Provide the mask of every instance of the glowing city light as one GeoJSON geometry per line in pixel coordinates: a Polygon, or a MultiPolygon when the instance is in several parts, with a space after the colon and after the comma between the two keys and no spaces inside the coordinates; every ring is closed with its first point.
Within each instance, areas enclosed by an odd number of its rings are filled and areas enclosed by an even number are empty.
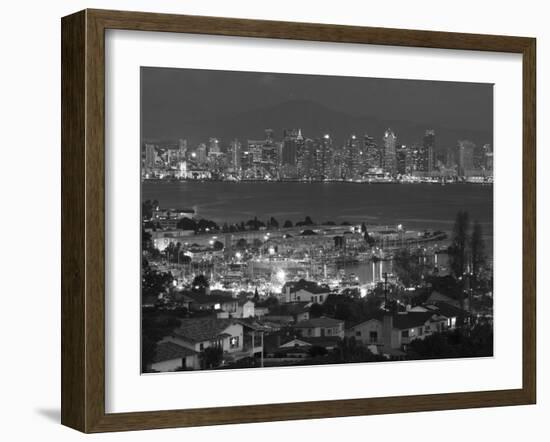
{"type": "Polygon", "coordinates": [[[279,269],[276,275],[276,276],[279,281],[284,282],[286,277],[286,274],[284,270],[283,269],[279,269]]]}

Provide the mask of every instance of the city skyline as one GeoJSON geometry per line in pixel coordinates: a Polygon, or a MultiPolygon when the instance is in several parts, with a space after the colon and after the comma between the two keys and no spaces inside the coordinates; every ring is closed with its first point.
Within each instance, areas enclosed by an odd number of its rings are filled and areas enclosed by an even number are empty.
{"type": "Polygon", "coordinates": [[[262,136],[264,129],[271,128],[279,139],[285,129],[297,127],[310,134],[328,133],[341,145],[350,134],[373,136],[380,143],[385,128],[392,127],[404,145],[421,141],[425,129],[435,129],[438,133],[441,148],[455,143],[459,138],[470,139],[477,144],[492,144],[493,98],[492,84],[427,81],[249,72],[154,68],[142,68],[141,98],[142,102],[142,141],[164,141],[185,138],[193,146],[214,136],[227,145],[234,137],[241,141],[262,136]]]}
{"type": "Polygon", "coordinates": [[[288,180],[307,181],[399,182],[422,182],[426,181],[449,182],[471,181],[492,183],[493,149],[490,144],[478,145],[469,140],[461,139],[453,146],[437,150],[437,135],[435,129],[426,129],[421,142],[410,145],[401,144],[398,137],[390,127],[385,130],[380,144],[369,134],[362,136],[351,134],[343,144],[338,144],[328,132],[311,139],[299,128],[283,129],[281,138],[276,139],[274,129],[265,129],[263,139],[248,139],[243,142],[236,139],[225,145],[217,138],[213,137],[195,147],[190,146],[186,138],[166,143],[144,143],[142,151],[142,179],[209,179],[227,181],[251,180],[270,181],[288,180]]]}

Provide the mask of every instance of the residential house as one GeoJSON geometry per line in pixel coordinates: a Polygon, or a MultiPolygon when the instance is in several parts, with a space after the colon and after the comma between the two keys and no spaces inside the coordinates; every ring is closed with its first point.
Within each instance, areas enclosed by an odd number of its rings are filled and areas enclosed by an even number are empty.
{"type": "Polygon", "coordinates": [[[181,326],[175,329],[170,336],[166,336],[163,340],[165,342],[172,342],[200,353],[209,347],[220,347],[227,354],[239,352],[243,350],[243,340],[244,336],[243,325],[233,319],[222,319],[211,317],[205,318],[189,318],[181,320],[181,326]]]}
{"type": "Polygon", "coordinates": [[[384,351],[392,349],[403,349],[411,342],[416,339],[424,339],[425,337],[437,332],[442,332],[448,329],[449,318],[441,314],[441,312],[427,309],[426,311],[411,311],[395,314],[380,312],[360,323],[354,325],[345,330],[346,337],[352,337],[366,345],[379,347],[384,351]]]}
{"type": "Polygon", "coordinates": [[[287,282],[282,289],[282,301],[287,303],[292,302],[304,302],[322,304],[328,296],[330,292],[330,288],[325,285],[321,285],[315,282],[302,279],[296,282],[287,282]]]}
{"type": "Polygon", "coordinates": [[[280,310],[280,314],[293,316],[292,317],[296,323],[301,321],[308,320],[310,316],[309,313],[309,303],[305,302],[291,302],[289,303],[285,303],[280,305],[279,310],[280,310]]]}
{"type": "MultiPolygon", "coordinates": [[[[457,308],[461,309],[460,301],[452,298],[439,292],[434,290],[427,299],[425,304],[428,305],[443,302],[457,308]]],[[[468,304],[468,300],[466,297],[464,300],[464,307],[467,311],[468,304]]]]}
{"type": "Polygon", "coordinates": [[[339,342],[341,338],[337,336],[326,336],[324,337],[300,337],[292,339],[286,342],[279,347],[282,348],[289,348],[297,346],[314,347],[312,346],[322,347],[328,350],[332,350],[337,347],[339,342]]]}
{"type": "Polygon", "coordinates": [[[299,336],[306,337],[318,337],[335,336],[340,338],[344,338],[344,321],[326,317],[320,317],[298,322],[293,327],[299,336]]]}
{"type": "Polygon", "coordinates": [[[229,295],[213,293],[209,294],[187,293],[183,297],[185,306],[187,307],[189,311],[205,311],[203,310],[221,311],[225,312],[229,315],[237,314],[238,308],[238,300],[229,295]]]}
{"type": "Polygon", "coordinates": [[[268,314],[269,312],[269,311],[268,307],[255,305],[254,308],[254,315],[259,318],[260,318],[268,314]]]}
{"type": "Polygon", "coordinates": [[[231,317],[242,318],[247,318],[255,316],[255,305],[253,301],[245,298],[246,299],[239,299],[237,305],[237,309],[235,313],[231,317]]]}
{"type": "Polygon", "coordinates": [[[274,339],[270,339],[274,337],[270,335],[266,347],[266,357],[273,359],[296,360],[306,358],[311,356],[310,350],[316,347],[321,347],[328,351],[332,350],[337,347],[340,338],[336,336],[318,337],[288,337],[277,335],[274,339]]]}
{"type": "Polygon", "coordinates": [[[171,335],[164,338],[161,342],[171,342],[199,353],[210,347],[218,347],[222,349],[225,362],[234,361],[247,357],[263,354],[263,335],[265,328],[252,318],[243,319],[206,317],[208,318],[196,318],[182,319],[180,327],[174,330],[171,335]]]}
{"type": "Polygon", "coordinates": [[[156,351],[151,364],[147,367],[148,371],[156,371],[160,372],[173,371],[180,369],[200,369],[200,363],[198,355],[196,351],[169,341],[157,343],[156,351]]]}
{"type": "Polygon", "coordinates": [[[439,331],[443,331],[447,329],[454,329],[468,316],[468,312],[446,302],[433,302],[435,303],[413,307],[408,311],[415,312],[433,312],[445,317],[447,319],[446,323],[442,324],[439,331]]]}

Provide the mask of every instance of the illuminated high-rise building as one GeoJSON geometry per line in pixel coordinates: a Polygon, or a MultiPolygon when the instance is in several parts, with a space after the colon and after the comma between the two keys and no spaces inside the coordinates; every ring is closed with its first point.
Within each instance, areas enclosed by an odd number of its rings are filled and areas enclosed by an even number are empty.
{"type": "Polygon", "coordinates": [[[213,137],[209,139],[209,148],[208,153],[217,154],[218,154],[221,152],[220,147],[219,140],[216,138],[213,137]]]}
{"type": "Polygon", "coordinates": [[[207,148],[206,144],[202,143],[197,147],[196,152],[196,159],[197,163],[201,164],[205,164],[207,161],[207,148]]]}
{"type": "Polygon", "coordinates": [[[156,148],[154,144],[148,144],[150,143],[146,144],[145,145],[145,168],[151,169],[155,167],[156,159],[156,148]]]}
{"type": "Polygon", "coordinates": [[[229,166],[236,171],[241,168],[241,143],[236,139],[230,143],[228,154],[228,160],[229,166]]]}
{"type": "Polygon", "coordinates": [[[458,176],[466,176],[468,172],[474,169],[474,152],[476,148],[475,144],[468,140],[460,140],[458,142],[456,160],[458,167],[458,176]]]}
{"type": "Polygon", "coordinates": [[[412,171],[412,160],[411,149],[405,145],[401,145],[397,147],[396,151],[397,173],[401,175],[410,174],[412,171]]]}
{"type": "Polygon", "coordinates": [[[364,139],[364,167],[365,171],[378,168],[381,166],[381,156],[380,151],[373,137],[365,134],[364,139]]]}
{"type": "Polygon", "coordinates": [[[385,172],[394,175],[397,173],[396,150],[396,144],[397,138],[393,131],[388,128],[385,132],[383,140],[384,142],[384,148],[383,167],[385,172]]]}
{"type": "Polygon", "coordinates": [[[179,160],[183,160],[186,158],[187,150],[187,140],[185,139],[179,139],[178,142],[178,156],[179,160]]]}
{"type": "Polygon", "coordinates": [[[301,178],[310,178],[314,173],[314,159],[315,155],[314,150],[315,144],[313,140],[308,138],[303,139],[299,141],[297,148],[297,161],[298,173],[301,178]]]}
{"type": "Polygon", "coordinates": [[[327,178],[330,174],[330,167],[332,148],[332,140],[329,134],[325,134],[322,138],[314,140],[313,150],[314,174],[318,179],[327,178]]]}
{"type": "Polygon", "coordinates": [[[283,132],[282,160],[282,165],[286,165],[295,166],[297,159],[297,139],[299,134],[301,138],[301,133],[300,129],[284,129],[283,132]]]}
{"type": "Polygon", "coordinates": [[[430,173],[434,171],[436,163],[435,158],[435,132],[432,128],[426,131],[423,139],[422,162],[422,171],[430,173]]]}
{"type": "Polygon", "coordinates": [[[343,178],[348,179],[359,179],[363,171],[363,153],[360,141],[354,134],[347,141],[342,151],[341,168],[343,178]]]}

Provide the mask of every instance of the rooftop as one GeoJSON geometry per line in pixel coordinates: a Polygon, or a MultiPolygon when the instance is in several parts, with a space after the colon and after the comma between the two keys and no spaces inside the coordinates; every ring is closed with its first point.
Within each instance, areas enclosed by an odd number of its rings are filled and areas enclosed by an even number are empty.
{"type": "Polygon", "coordinates": [[[344,323],[344,321],[326,317],[320,317],[298,322],[294,327],[297,328],[306,328],[327,327],[335,327],[340,325],[344,323]]]}
{"type": "Polygon", "coordinates": [[[179,345],[172,342],[162,342],[157,345],[155,356],[153,358],[153,363],[162,362],[175,359],[183,358],[187,356],[191,356],[197,354],[194,350],[189,349],[179,345]]]}
{"type": "Polygon", "coordinates": [[[231,325],[238,322],[232,319],[206,317],[208,318],[191,318],[182,320],[180,327],[174,330],[173,334],[191,342],[203,342],[221,337],[226,329],[231,325]]]}
{"type": "Polygon", "coordinates": [[[393,327],[401,330],[408,329],[423,326],[434,314],[434,312],[409,312],[405,314],[400,314],[394,315],[393,323],[393,327]]]}
{"type": "Polygon", "coordinates": [[[237,299],[233,298],[229,295],[217,294],[204,294],[186,293],[185,295],[189,300],[198,304],[211,304],[233,302],[237,302],[237,299]]]}
{"type": "Polygon", "coordinates": [[[302,279],[298,280],[300,281],[294,282],[288,282],[283,286],[283,291],[288,287],[291,293],[296,292],[300,290],[304,290],[314,294],[322,294],[329,293],[330,289],[328,286],[320,285],[315,282],[309,281],[302,279]]]}

